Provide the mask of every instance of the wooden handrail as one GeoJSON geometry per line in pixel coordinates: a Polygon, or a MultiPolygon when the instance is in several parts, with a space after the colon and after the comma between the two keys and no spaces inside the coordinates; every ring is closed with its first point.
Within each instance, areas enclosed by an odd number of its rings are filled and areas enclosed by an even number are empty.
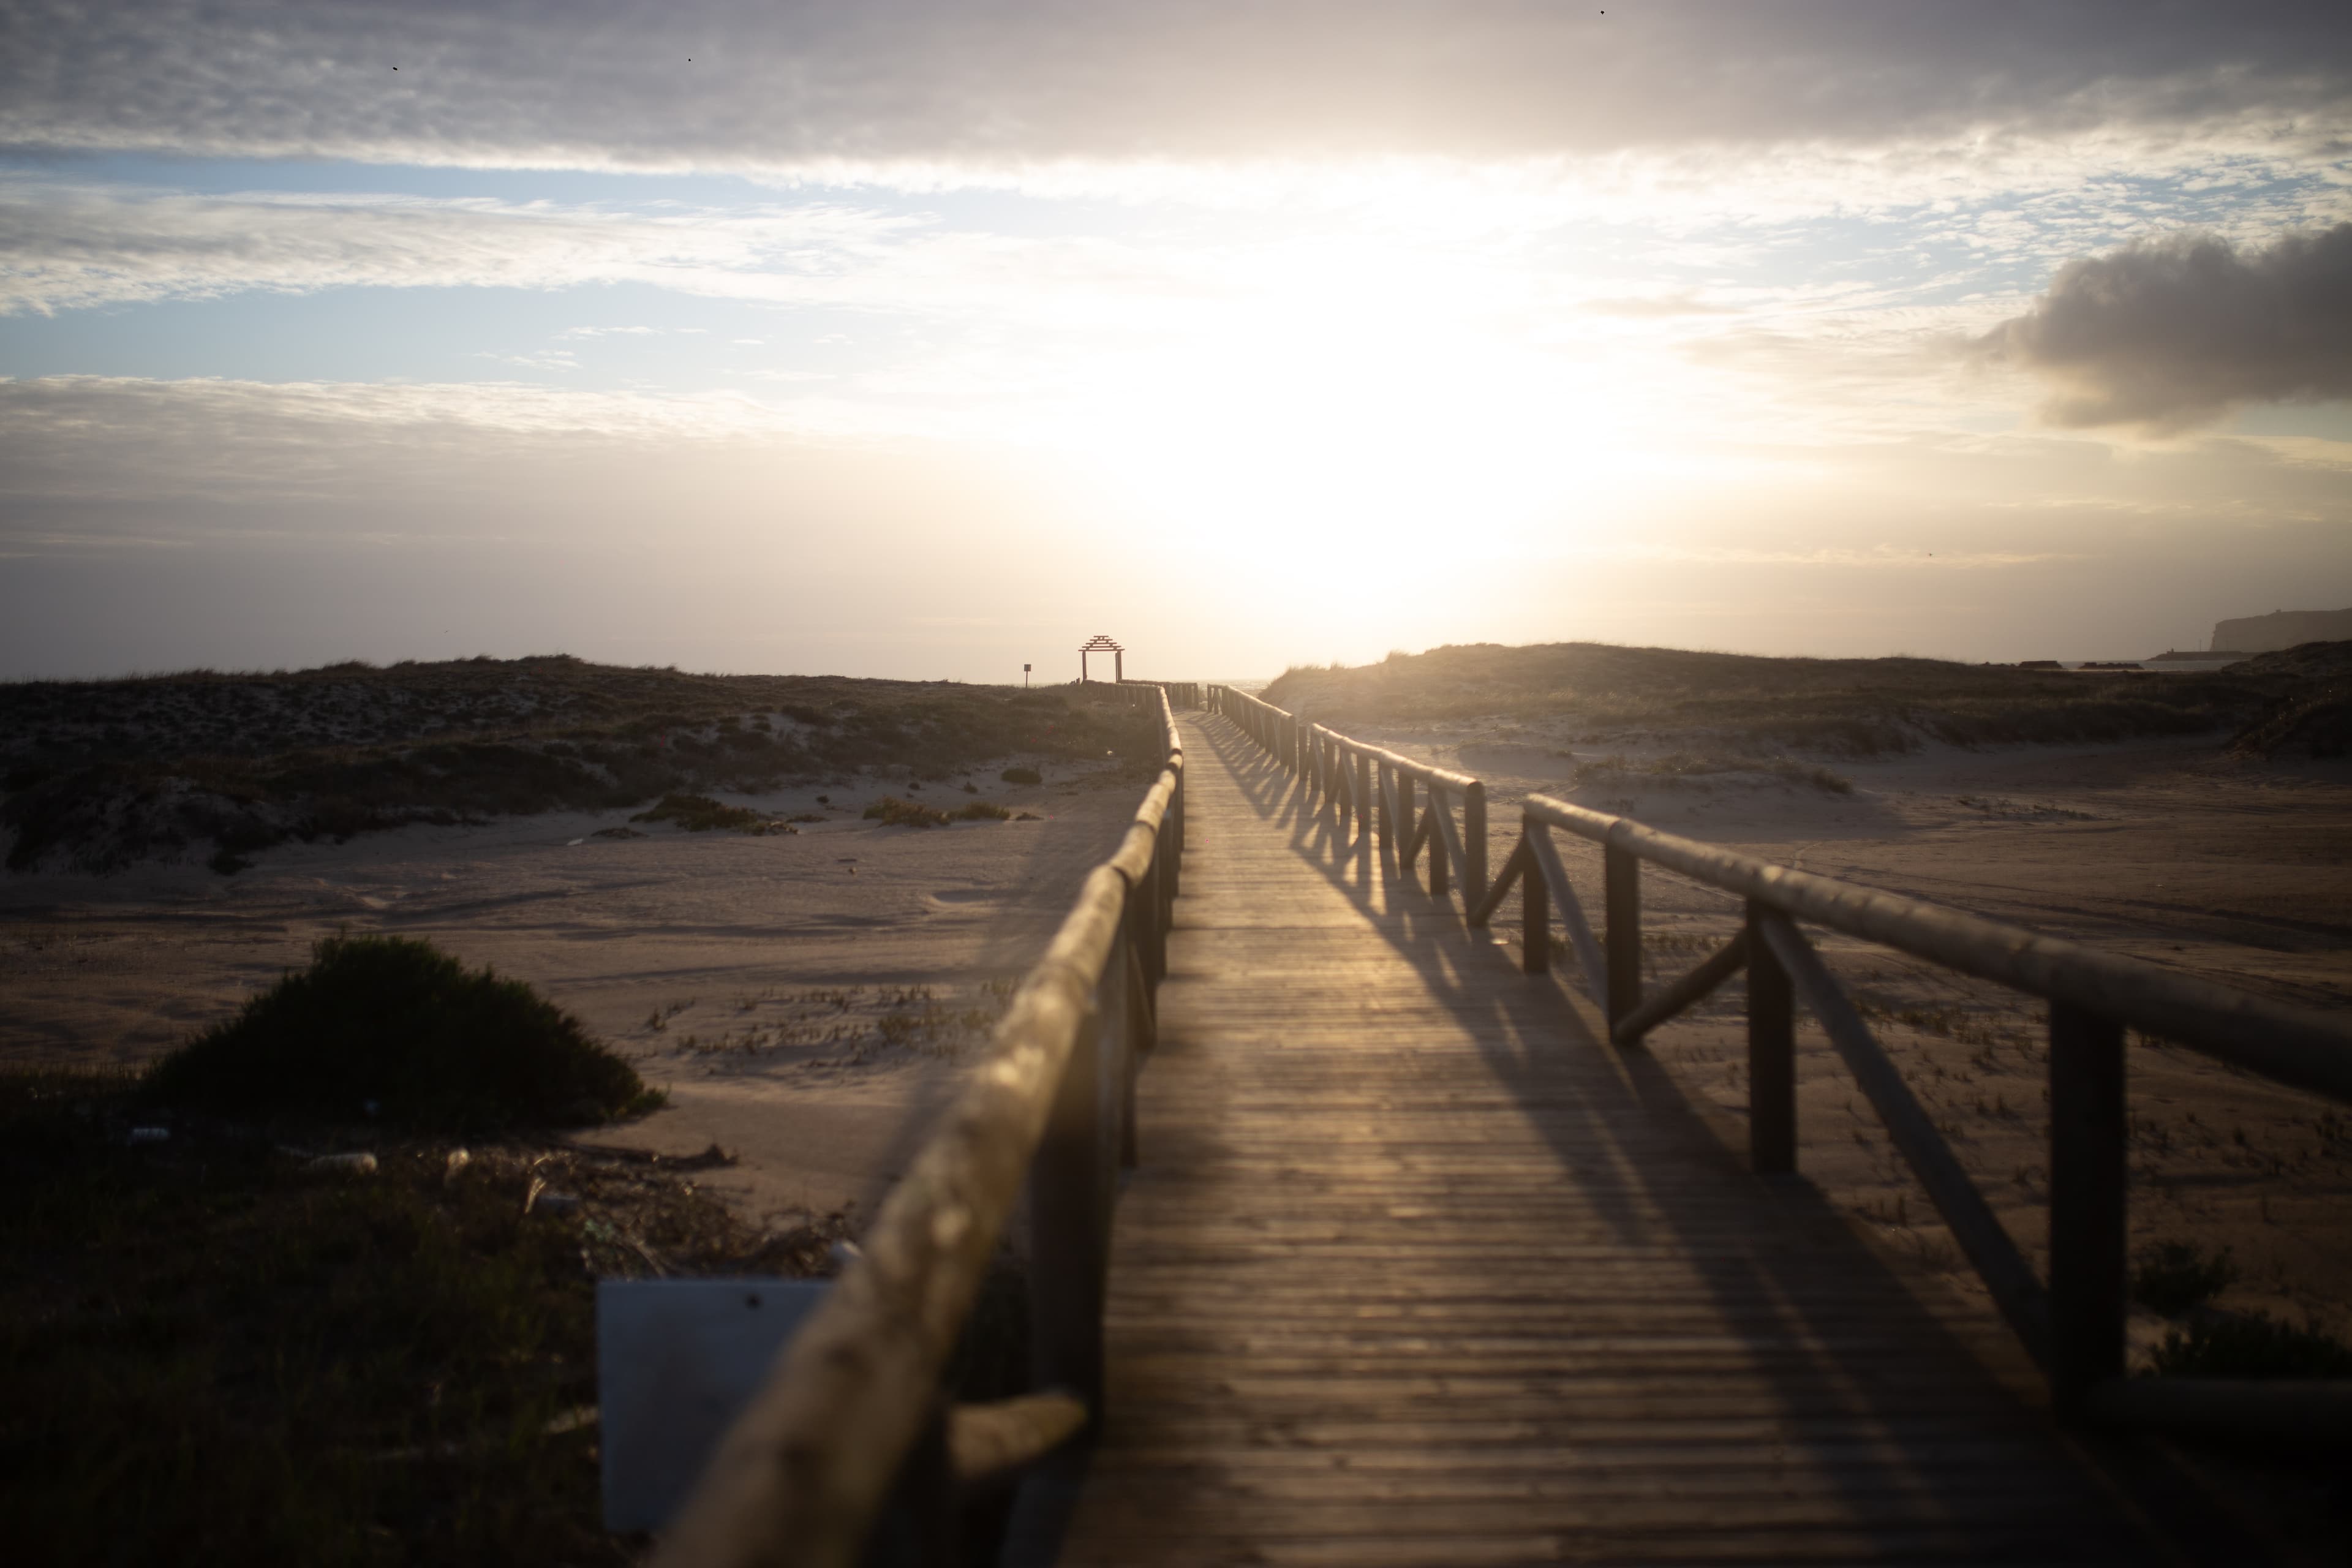
{"type": "Polygon", "coordinates": [[[1205,699],[1330,807],[1344,833],[1351,805],[1363,849],[1375,828],[1394,845],[1398,869],[1410,878],[1422,843],[1433,844],[1430,892],[1446,894],[1448,861],[1462,874],[1465,925],[1486,925],[1515,883],[1523,896],[1526,971],[1548,973],[1556,913],[1616,1044],[1628,1047],[1745,969],[1748,978],[1750,1158],[1760,1173],[1795,1168],[1794,1003],[1813,1012],[2021,1342],[2048,1374],[2058,1407],[2069,1419],[2228,1434],[2352,1436],[2352,1389],[2326,1384],[2123,1378],[2126,1297],[2125,1043],[2126,1025],[2285,1085],[2352,1103],[2352,1029],[2336,1018],[1994,921],[1773,864],[1537,794],[1523,800],[1520,836],[1491,887],[1485,884],[1484,784],[1354,740],[1232,688],[1210,686],[1205,699]],[[2052,1279],[2043,1286],[1796,922],[1800,919],[2025,992],[2050,1003],[2052,1279]],[[1747,913],[1740,936],[1645,1001],[1642,994],[1640,867],[1647,861],[1743,899],[1747,913]],[[1549,836],[1556,827],[1598,845],[1603,853],[1604,931],[1597,940],[1549,836]],[[1345,758],[1381,769],[1377,812],[1369,813],[1345,758]],[[1413,822],[1409,798],[1415,780],[1430,788],[1432,814],[1413,822]],[[1449,790],[1464,795],[1466,817],[1458,837],[1443,802],[1449,790]]]}
{"type": "Polygon", "coordinates": [[[1431,891],[1444,894],[1457,886],[1465,912],[1472,924],[1483,924],[1486,890],[1486,812],[1484,783],[1475,776],[1418,762],[1383,747],[1363,742],[1227,687],[1212,685],[1204,689],[1209,708],[1234,719],[1276,760],[1297,773],[1358,847],[1368,848],[1377,837],[1397,842],[1401,863],[1410,867],[1425,845],[1431,847],[1431,891]],[[1415,814],[1415,787],[1427,792],[1427,809],[1415,814]],[[1451,796],[1460,796],[1462,823],[1455,826],[1451,796]]]}
{"type": "Polygon", "coordinates": [[[1767,862],[1537,794],[1527,797],[1522,808],[1540,820],[1604,846],[1619,847],[1727,892],[1760,900],[1798,918],[2049,999],[2084,1007],[2280,1082],[2352,1102],[2352,1031],[2325,1014],[2273,1002],[2129,958],[1987,919],[1767,862]]]}
{"type": "Polygon", "coordinates": [[[973,1073],[883,1202],[855,1258],[815,1306],[719,1444],[653,1559],[664,1568],[738,1568],[784,1563],[850,1568],[862,1560],[880,1521],[895,1509],[917,1542],[950,1541],[958,1491],[1019,1469],[1101,1419],[1101,1301],[1117,1165],[1134,1150],[1132,1081],[1150,1037],[1151,987],[1165,968],[1165,934],[1182,840],[1183,757],[1169,694],[1186,686],[1114,687],[1159,710],[1164,763],[1114,857],[1093,869],[1044,956],[1028,973],[994,1032],[989,1060],[973,1073]],[[982,1406],[950,1407],[940,1379],[1024,1185],[1031,1198],[1032,1394],[982,1406]],[[1126,1093],[1102,1094],[1105,1074],[1120,1074],[1126,1093]]]}

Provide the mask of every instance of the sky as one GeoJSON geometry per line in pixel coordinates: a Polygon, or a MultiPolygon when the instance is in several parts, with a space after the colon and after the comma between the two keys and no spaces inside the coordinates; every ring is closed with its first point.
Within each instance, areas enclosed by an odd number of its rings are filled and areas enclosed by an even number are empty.
{"type": "Polygon", "coordinates": [[[0,2],[0,679],[554,652],[630,664],[993,681],[1070,678],[1087,636],[1118,637],[1131,675],[1218,680],[1457,642],[1591,639],[1779,654],[2097,658],[2205,647],[2220,618],[2352,605],[2352,31],[2327,5],[1800,0],[1612,4],[866,1],[858,5],[0,2]]]}

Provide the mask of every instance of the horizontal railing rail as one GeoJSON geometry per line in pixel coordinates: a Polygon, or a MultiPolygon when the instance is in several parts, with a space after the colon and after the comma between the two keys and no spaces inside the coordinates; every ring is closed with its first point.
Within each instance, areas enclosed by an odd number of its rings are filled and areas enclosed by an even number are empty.
{"type": "Polygon", "coordinates": [[[1990,920],[1743,856],[1538,794],[1522,801],[1520,835],[1490,882],[1486,874],[1486,792],[1482,783],[1355,740],[1231,687],[1209,686],[1206,702],[1298,779],[1309,809],[1328,814],[1342,848],[1391,847],[1406,877],[1422,845],[1431,845],[1430,892],[1446,896],[1451,867],[1467,927],[1486,927],[1515,885],[1520,889],[1524,969],[1533,975],[1550,971],[1555,920],[1616,1045],[1629,1047],[1743,972],[1747,978],[1749,1161],[1759,1173],[1796,1168],[1795,1005],[1812,1013],[2021,1342],[2046,1374],[2059,1413],[2072,1420],[2205,1432],[2352,1436],[2352,1380],[2284,1381],[2126,1377],[2126,1046],[2127,1026],[2292,1088],[2352,1103],[2352,1030],[2343,1020],[1990,920]],[[2033,995],[2049,1005],[2049,1281],[2040,1279],[1798,923],[1800,920],[2033,995]],[[1744,900],[1740,931],[1687,973],[1644,997],[1642,974],[1641,868],[1646,861],[1744,900]],[[1601,928],[1597,935],[1551,837],[1556,828],[1601,848],[1601,928]],[[1429,790],[1429,809],[1414,816],[1415,786],[1429,790]],[[1463,802],[1458,831],[1445,802],[1463,802]]]}
{"type": "Polygon", "coordinates": [[[1102,1314],[1112,1205],[1118,1168],[1136,1159],[1135,1079],[1156,1037],[1155,1007],[1184,835],[1183,754],[1166,687],[1118,686],[1159,712],[1164,763],[1114,855],[1092,871],[1050,946],[1013,994],[985,1064],[976,1070],[886,1198],[853,1258],[784,1349],[765,1382],[721,1440],[654,1558],[666,1568],[733,1568],[783,1563],[849,1568],[876,1550],[895,1561],[953,1562],[962,1502],[1093,1428],[1101,1420],[1104,1381],[1102,1314]],[[1029,1199],[1031,1394],[986,1405],[954,1405],[941,1390],[945,1369],[1024,1187],[1029,1199]]]}
{"type": "Polygon", "coordinates": [[[1124,678],[1118,684],[1124,688],[1157,689],[1166,695],[1172,708],[1179,710],[1199,709],[1203,706],[1203,686],[1197,682],[1167,682],[1145,680],[1135,678],[1124,678]]]}

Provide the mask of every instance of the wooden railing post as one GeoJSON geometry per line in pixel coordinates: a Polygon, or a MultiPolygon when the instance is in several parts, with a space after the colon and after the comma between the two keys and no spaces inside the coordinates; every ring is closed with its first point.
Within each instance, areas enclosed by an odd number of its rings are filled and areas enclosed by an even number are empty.
{"type": "MultiPolygon", "coordinates": [[[[1550,914],[1549,910],[1549,888],[1540,861],[1530,847],[1526,857],[1527,862],[1519,877],[1522,908],[1523,973],[1541,975],[1549,971],[1550,914]]],[[[1548,832],[1543,823],[1523,818],[1523,840],[1530,840],[1548,832]]]]}
{"type": "Polygon", "coordinates": [[[1065,1068],[1029,1177],[1032,1237],[1031,1368],[1034,1387],[1067,1389],[1086,1402],[1091,1425],[1099,1421],[1104,1378],[1103,1307],[1108,1248],[1107,1177],[1100,1086],[1105,1027],[1124,1030],[1128,977],[1127,937],[1116,939],[1090,1015],[1065,1068]]]}
{"type": "Polygon", "coordinates": [[[1607,1016],[1612,1026],[1639,1005],[1642,978],[1640,917],[1640,860],[1633,852],[1612,842],[1604,847],[1604,905],[1606,924],[1605,942],[1608,969],[1607,1016]]]}
{"type": "Polygon", "coordinates": [[[1355,798],[1355,831],[1357,848],[1368,851],[1371,845],[1375,812],[1371,790],[1372,773],[1371,760],[1368,753],[1359,752],[1356,756],[1356,765],[1352,781],[1355,798]]]}
{"type": "MultiPolygon", "coordinates": [[[[1794,1016],[1791,980],[1766,940],[1759,921],[1768,908],[1751,900],[1747,906],[1747,1021],[1750,1110],[1749,1123],[1752,1168],[1760,1173],[1786,1173],[1796,1169],[1794,1016]]],[[[1612,912],[1612,973],[1615,966],[1612,912]]]]}
{"type": "MultiPolygon", "coordinates": [[[[1443,834],[1433,821],[1427,838],[1430,854],[1429,891],[1434,897],[1442,897],[1448,892],[1450,885],[1450,858],[1443,834]]],[[[1428,811],[1433,816],[1446,813],[1449,809],[1444,789],[1433,780],[1428,784],[1428,811]]]]}
{"type": "Polygon", "coordinates": [[[2049,1226],[2053,1396],[2062,1417],[2075,1415],[2092,1387],[2124,1372],[2126,1300],[2126,1184],[2125,1034],[2120,1022],[2073,1005],[2053,1002],[2049,1017],[2050,1162],[2049,1226]]]}
{"type": "Polygon", "coordinates": [[[1465,911],[1475,909],[1485,900],[1488,886],[1487,861],[1487,815],[1485,784],[1475,780],[1464,786],[1464,816],[1461,837],[1465,862],[1462,878],[1465,911]]]}
{"type": "Polygon", "coordinates": [[[1186,841],[1185,789],[1185,771],[1180,760],[1175,773],[1175,786],[1170,805],[1168,831],[1172,834],[1167,885],[1169,900],[1171,905],[1181,890],[1181,859],[1186,841]]]}
{"type": "Polygon", "coordinates": [[[1397,820],[1396,828],[1400,872],[1410,879],[1416,852],[1414,846],[1418,821],[1415,780],[1411,773],[1399,771],[1395,775],[1397,820]]]}

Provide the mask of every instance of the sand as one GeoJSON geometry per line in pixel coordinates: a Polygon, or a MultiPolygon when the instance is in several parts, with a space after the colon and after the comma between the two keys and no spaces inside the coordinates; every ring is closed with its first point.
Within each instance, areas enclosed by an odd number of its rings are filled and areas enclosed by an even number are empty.
{"type": "MultiPolygon", "coordinates": [[[[220,1017],[339,927],[423,935],[541,985],[670,1088],[674,1108],[590,1139],[689,1154],[716,1140],[741,1159],[707,1182],[760,1222],[786,1226],[803,1212],[868,1212],[971,1059],[1004,987],[1039,952],[1088,866],[1111,849],[1141,786],[1107,775],[1068,785],[987,793],[1048,820],[885,829],[842,814],[786,838],[656,830],[625,842],[590,837],[626,815],[530,817],[478,828],[423,828],[270,852],[235,879],[194,867],[144,867],[108,879],[67,875],[0,879],[0,1059],[135,1063],[220,1017]]],[[[1576,797],[1676,832],[2095,944],[2312,1006],[2352,1011],[2352,767],[2340,763],[2235,764],[2197,740],[1927,752],[1836,767],[1850,795],[1761,773],[1712,774],[1670,788],[1621,773],[1576,797]]],[[[2230,1247],[2246,1277],[2222,1301],[2352,1331],[2352,1117],[2159,1045],[2133,1052],[2133,1237],[2230,1247]]],[[[2039,1013],[2019,998],[1873,948],[1832,939],[1822,945],[2020,1242],[2042,1262],[2047,1175],[2039,1013]]],[[[1801,1033],[1801,1169],[1894,1247],[1974,1290],[1970,1274],[1817,1030],[1801,1033]]],[[[1495,865],[1517,829],[1509,803],[1530,787],[1560,792],[1595,752],[1534,725],[1370,730],[1365,737],[1487,778],[1494,792],[1495,865]]],[[[1654,1054],[1743,1142],[1744,1050],[1738,984],[1653,1038],[1654,1054]]],[[[1663,978],[1695,962],[1733,929],[1728,900],[1652,872],[1645,891],[1653,974],[1663,978]]],[[[813,807],[806,791],[743,801],[782,814],[813,807]]],[[[1570,851],[1571,872],[1597,895],[1598,855],[1570,851]]]]}
{"type": "MultiPolygon", "coordinates": [[[[244,997],[304,961],[314,940],[341,929],[426,937],[464,958],[530,981],[669,1089],[672,1107],[637,1122],[585,1133],[586,1141],[691,1154],[716,1142],[740,1159],[700,1180],[757,1221],[784,1229],[805,1214],[871,1210],[975,1050],[1005,991],[1043,949],[1087,870],[1114,848],[1141,787],[1111,772],[1036,789],[988,783],[982,795],[1039,818],[921,828],[879,826],[845,810],[778,837],[642,826],[625,840],[595,836],[627,824],[628,813],[545,815],[476,827],[421,827],[259,852],[256,868],[228,879],[196,865],[144,865],[110,878],[61,874],[0,878],[0,1059],[11,1064],[135,1065],[232,1013],[244,997]]],[[[728,800],[779,815],[820,812],[814,788],[728,800]]],[[[974,797],[936,785],[913,797],[953,808],[974,797]]]]}

